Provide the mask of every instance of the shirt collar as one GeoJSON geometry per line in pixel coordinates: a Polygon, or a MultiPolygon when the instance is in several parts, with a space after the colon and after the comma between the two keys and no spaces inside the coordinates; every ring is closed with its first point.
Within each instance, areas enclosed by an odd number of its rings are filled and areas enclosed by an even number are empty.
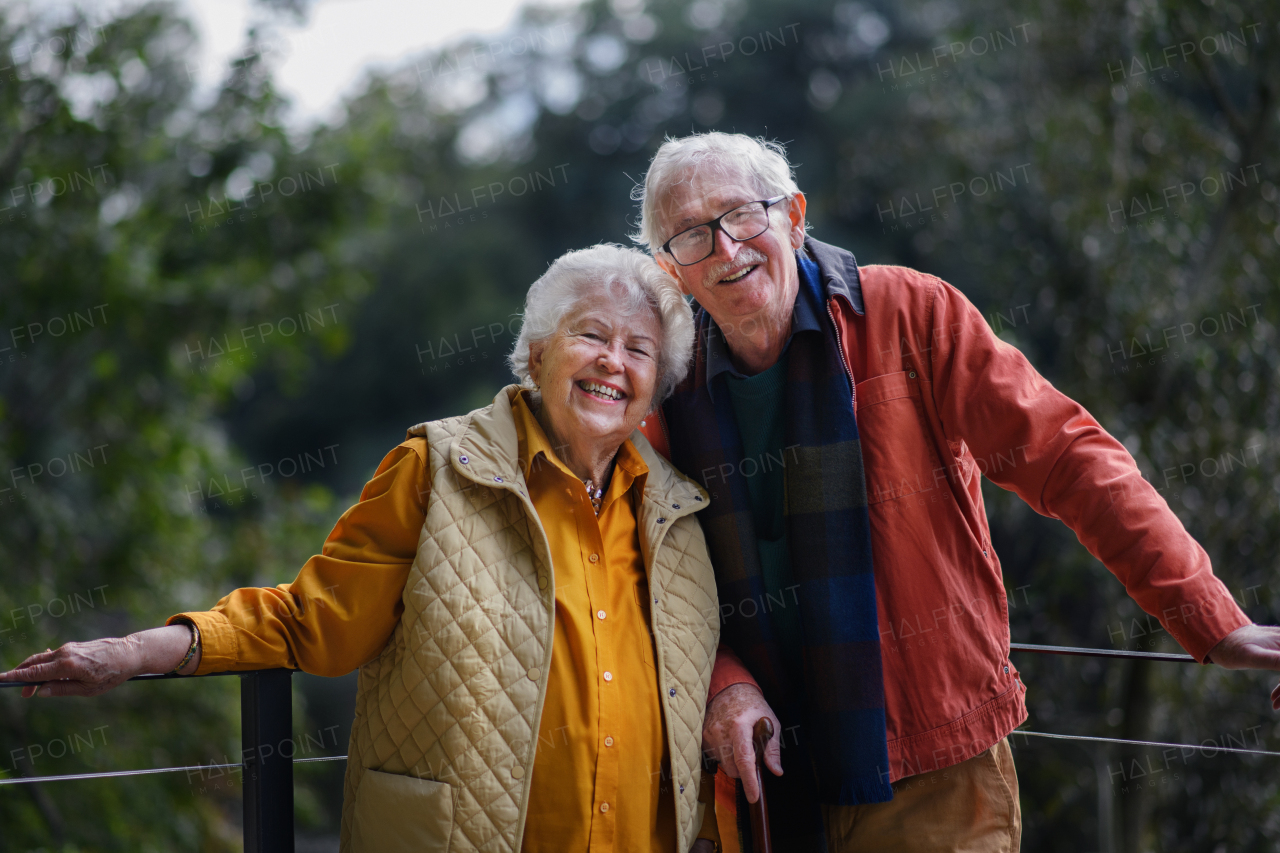
{"type": "MultiPolygon", "coordinates": [[[[517,394],[512,407],[517,432],[519,464],[528,482],[557,470],[574,481],[579,480],[561,460],[533,412],[527,397],[529,391],[522,391],[517,394]]],[[[649,468],[628,438],[619,448],[615,460],[615,471],[610,483],[609,496],[622,494],[636,483],[642,490],[649,468]]]]}
{"type": "MultiPolygon", "coordinates": [[[[800,282],[791,320],[791,331],[784,349],[788,348],[791,340],[797,333],[811,331],[822,332],[824,328],[822,321],[824,312],[818,265],[797,251],[796,258],[800,282]]],[[[709,394],[714,398],[715,379],[724,372],[735,378],[745,377],[733,367],[725,337],[714,321],[709,319],[709,327],[707,336],[707,368],[706,381],[709,394]]]]}

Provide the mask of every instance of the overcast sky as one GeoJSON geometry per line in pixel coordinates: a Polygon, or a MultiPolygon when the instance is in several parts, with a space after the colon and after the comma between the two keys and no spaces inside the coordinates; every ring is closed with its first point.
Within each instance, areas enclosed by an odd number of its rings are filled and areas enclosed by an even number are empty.
{"type": "MultiPolygon", "coordinates": [[[[192,59],[187,68],[207,93],[224,77],[229,60],[243,49],[245,31],[250,24],[272,19],[278,38],[271,40],[270,51],[278,88],[294,102],[291,123],[300,127],[329,117],[343,96],[354,91],[368,66],[392,66],[429,48],[449,44],[471,35],[487,35],[505,30],[526,0],[314,0],[305,23],[296,26],[288,17],[270,16],[250,0],[180,0],[180,5],[197,26],[201,42],[201,55],[192,59]]],[[[58,14],[70,7],[82,8],[95,21],[123,8],[139,6],[143,0],[0,0],[0,4],[21,3],[39,14],[58,14]]],[[[572,6],[580,0],[536,0],[541,6],[572,6]]]]}
{"type": "MultiPolygon", "coordinates": [[[[499,32],[511,23],[524,0],[316,0],[303,26],[280,24],[279,56],[273,61],[278,87],[295,102],[292,121],[304,124],[328,117],[343,95],[353,92],[366,67],[389,66],[429,48],[451,43],[469,35],[499,32]]],[[[184,5],[200,30],[204,53],[196,73],[204,88],[214,85],[225,70],[229,58],[243,47],[246,26],[264,15],[250,0],[184,0],[184,5]]],[[[578,0],[539,0],[539,5],[573,6],[578,0]]]]}

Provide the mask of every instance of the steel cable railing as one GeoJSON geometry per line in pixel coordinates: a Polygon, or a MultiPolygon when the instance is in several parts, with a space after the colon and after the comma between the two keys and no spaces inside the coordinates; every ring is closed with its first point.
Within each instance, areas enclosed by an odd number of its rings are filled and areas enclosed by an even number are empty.
{"type": "MultiPolygon", "coordinates": [[[[275,747],[269,752],[262,748],[292,740],[290,670],[280,669],[234,673],[218,673],[205,676],[147,675],[129,679],[135,681],[238,675],[241,679],[241,712],[244,762],[0,779],[0,785],[112,778],[176,772],[189,772],[240,768],[244,774],[245,853],[293,852],[293,764],[346,760],[346,755],[294,759],[275,747]]],[[[1028,644],[1010,643],[1010,651],[1057,655],[1183,663],[1196,662],[1190,655],[1028,644]]],[[[1280,757],[1280,752],[1236,748],[1015,730],[1011,735],[1116,744],[1280,757]]],[[[0,682],[0,688],[25,686],[15,682],[0,682]]]]}

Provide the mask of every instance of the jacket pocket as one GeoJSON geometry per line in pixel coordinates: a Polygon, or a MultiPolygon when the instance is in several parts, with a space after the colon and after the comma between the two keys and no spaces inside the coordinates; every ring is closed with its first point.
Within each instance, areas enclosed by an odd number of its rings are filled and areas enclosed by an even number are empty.
{"type": "Polygon", "coordinates": [[[366,769],[357,789],[352,825],[351,844],[354,853],[447,853],[453,824],[453,797],[451,785],[444,783],[366,769]]]}
{"type": "Polygon", "coordinates": [[[858,403],[857,420],[862,442],[868,505],[928,493],[936,494],[939,487],[946,489],[947,470],[942,465],[926,424],[919,381],[906,371],[871,378],[858,384],[856,391],[858,403]]]}

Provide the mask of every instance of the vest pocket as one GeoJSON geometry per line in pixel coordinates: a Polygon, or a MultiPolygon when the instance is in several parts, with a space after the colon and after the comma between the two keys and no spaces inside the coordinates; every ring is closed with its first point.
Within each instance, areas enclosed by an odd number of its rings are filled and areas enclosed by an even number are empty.
{"type": "Polygon", "coordinates": [[[352,823],[351,846],[354,853],[447,853],[453,824],[453,798],[451,785],[444,783],[366,769],[358,786],[352,823]]]}

